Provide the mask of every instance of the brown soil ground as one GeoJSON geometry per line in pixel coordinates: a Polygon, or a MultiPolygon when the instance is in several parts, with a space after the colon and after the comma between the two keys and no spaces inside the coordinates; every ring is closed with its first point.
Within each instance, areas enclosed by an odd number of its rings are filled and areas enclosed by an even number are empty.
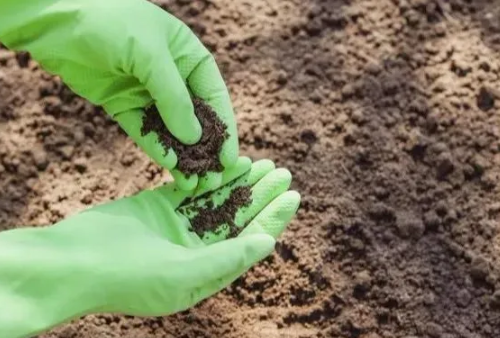
{"type": "MultiPolygon", "coordinates": [[[[90,316],[40,337],[47,338],[92,338],[117,337],[172,338],[337,337],[360,338],[473,338],[500,337],[500,6],[498,0],[278,0],[218,0],[210,1],[164,0],[161,5],[189,23],[215,53],[231,91],[237,113],[243,153],[258,158],[269,158],[293,171],[295,188],[303,194],[302,208],[284,236],[274,256],[258,266],[225,291],[186,312],[160,319],[142,319],[108,315],[90,316]]],[[[101,111],[73,95],[56,80],[44,74],[25,56],[0,52],[0,229],[54,222],[91,204],[130,194],[166,178],[101,111]]]]}

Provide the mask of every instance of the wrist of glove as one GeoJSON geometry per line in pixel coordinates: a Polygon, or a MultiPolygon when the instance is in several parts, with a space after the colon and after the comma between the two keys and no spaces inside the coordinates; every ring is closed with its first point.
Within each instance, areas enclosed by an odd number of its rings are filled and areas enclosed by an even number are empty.
{"type": "MultiPolygon", "coordinates": [[[[108,312],[144,316],[161,316],[184,310],[224,288],[273,251],[275,241],[295,214],[301,197],[290,189],[291,175],[286,169],[276,169],[271,161],[264,160],[252,164],[248,158],[240,158],[232,169],[225,171],[222,178],[223,186],[214,191],[182,191],[174,183],[90,209],[46,229],[37,230],[30,251],[16,253],[16,262],[28,262],[27,266],[0,283],[0,289],[16,289],[16,297],[0,296],[0,301],[6,308],[19,309],[16,318],[24,323],[30,319],[22,317],[28,313],[38,319],[24,335],[14,333],[9,337],[22,337],[29,334],[34,334],[79,315],[98,312],[108,312]],[[225,214],[221,219],[206,216],[225,214]]],[[[25,241],[22,229],[0,234],[0,242],[11,243],[15,235],[19,237],[13,243],[25,241]]],[[[0,328],[9,321],[0,314],[0,328]]],[[[0,259],[9,260],[1,246],[0,259]]]]}
{"type": "Polygon", "coordinates": [[[166,152],[154,134],[144,135],[141,131],[144,115],[144,107],[155,104],[163,121],[171,134],[184,144],[193,144],[199,141],[201,136],[201,126],[194,112],[191,94],[203,100],[214,109],[218,116],[227,126],[228,137],[223,144],[219,156],[221,165],[226,169],[233,166],[238,156],[238,143],[235,119],[229,94],[213,57],[188,27],[178,19],[146,0],[2,0],[0,4],[0,41],[11,49],[30,52],[32,56],[46,70],[59,76],[75,93],[104,108],[154,161],[171,171],[181,189],[190,190],[197,186],[202,189],[213,188],[220,184],[221,174],[212,172],[203,177],[196,175],[186,176],[177,169],[178,156],[174,150],[166,152]]]}

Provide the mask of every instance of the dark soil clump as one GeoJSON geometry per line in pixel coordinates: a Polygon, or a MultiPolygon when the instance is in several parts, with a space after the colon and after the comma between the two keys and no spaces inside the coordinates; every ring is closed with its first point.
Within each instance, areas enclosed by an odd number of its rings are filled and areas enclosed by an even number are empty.
{"type": "Polygon", "coordinates": [[[141,132],[143,137],[153,131],[157,134],[160,142],[167,153],[170,149],[174,150],[178,158],[177,169],[186,175],[190,175],[194,174],[203,175],[210,171],[215,172],[220,172],[224,169],[219,160],[219,154],[223,144],[228,137],[227,126],[220,119],[212,108],[200,99],[196,98],[193,101],[195,113],[201,123],[202,129],[202,138],[196,145],[186,145],[177,140],[170,132],[165,125],[155,105],[145,110],[141,132]]]}
{"type": "Polygon", "coordinates": [[[221,205],[217,207],[213,207],[213,205],[202,206],[193,207],[192,211],[196,212],[197,214],[190,222],[193,230],[198,236],[202,237],[205,233],[210,232],[219,233],[222,229],[219,227],[224,224],[227,224],[229,228],[229,233],[228,238],[235,238],[243,228],[236,225],[234,221],[237,211],[242,207],[250,205],[252,201],[251,196],[251,189],[248,187],[239,187],[232,191],[232,192],[227,200],[221,205]]]}

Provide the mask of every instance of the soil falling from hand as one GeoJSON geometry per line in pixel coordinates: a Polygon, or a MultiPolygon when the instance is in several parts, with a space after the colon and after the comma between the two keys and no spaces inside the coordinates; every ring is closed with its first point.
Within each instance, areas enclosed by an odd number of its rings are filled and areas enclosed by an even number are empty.
{"type": "Polygon", "coordinates": [[[190,210],[198,214],[190,221],[193,230],[198,236],[203,237],[208,232],[212,232],[218,234],[221,230],[220,225],[227,224],[229,228],[228,238],[235,238],[244,227],[238,227],[235,223],[235,217],[238,210],[243,207],[250,205],[252,201],[251,196],[251,189],[248,187],[239,187],[232,191],[232,192],[227,200],[221,205],[214,208],[213,205],[197,206],[190,210]]]}
{"type": "Polygon", "coordinates": [[[208,172],[221,172],[223,167],[219,159],[219,155],[224,141],[228,138],[227,127],[220,119],[212,108],[200,99],[194,98],[193,103],[195,114],[200,122],[202,127],[202,136],[200,141],[194,145],[186,145],[175,138],[167,128],[160,115],[155,105],[145,110],[141,132],[142,137],[154,131],[158,136],[159,141],[165,150],[166,155],[171,148],[177,154],[178,162],[176,169],[188,176],[195,174],[202,176],[208,172]]]}

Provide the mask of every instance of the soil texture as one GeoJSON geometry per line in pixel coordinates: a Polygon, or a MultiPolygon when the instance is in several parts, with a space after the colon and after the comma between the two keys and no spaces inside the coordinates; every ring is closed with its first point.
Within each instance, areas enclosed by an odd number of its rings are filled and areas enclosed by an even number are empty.
{"type": "MultiPolygon", "coordinates": [[[[44,338],[314,338],[500,338],[500,3],[496,0],[160,0],[155,2],[190,25],[215,56],[229,88],[237,115],[242,154],[258,159],[267,157],[293,172],[295,189],[302,193],[302,207],[280,241],[275,254],[248,272],[225,290],[188,311],[164,318],[136,318],[112,315],[87,316],[40,336],[44,338]]],[[[71,93],[58,79],[46,75],[27,55],[0,51],[0,229],[49,224],[96,203],[124,196],[161,183],[167,178],[104,113],[71,93]]]]}
{"type": "Polygon", "coordinates": [[[198,118],[202,127],[202,136],[199,142],[194,145],[186,145],[176,139],[166,127],[157,109],[154,105],[145,110],[141,132],[143,136],[153,132],[157,134],[159,141],[165,150],[166,155],[171,148],[176,154],[178,159],[176,169],[188,176],[194,174],[202,176],[208,172],[221,172],[223,167],[219,160],[219,156],[224,142],[228,138],[227,130],[227,126],[222,122],[213,109],[199,98],[194,98],[193,103],[195,114],[198,118]]]}
{"type": "Polygon", "coordinates": [[[252,202],[251,195],[252,193],[250,187],[245,187],[241,186],[234,189],[226,200],[220,206],[216,206],[212,203],[202,206],[194,206],[189,208],[189,211],[195,215],[190,221],[193,230],[198,236],[203,237],[207,232],[211,232],[217,234],[224,230],[228,231],[228,235],[227,238],[234,238],[240,233],[243,228],[239,227],[235,224],[235,217],[238,210],[243,207],[249,206],[252,202]],[[227,228],[221,228],[222,225],[227,225],[227,228]]]}

